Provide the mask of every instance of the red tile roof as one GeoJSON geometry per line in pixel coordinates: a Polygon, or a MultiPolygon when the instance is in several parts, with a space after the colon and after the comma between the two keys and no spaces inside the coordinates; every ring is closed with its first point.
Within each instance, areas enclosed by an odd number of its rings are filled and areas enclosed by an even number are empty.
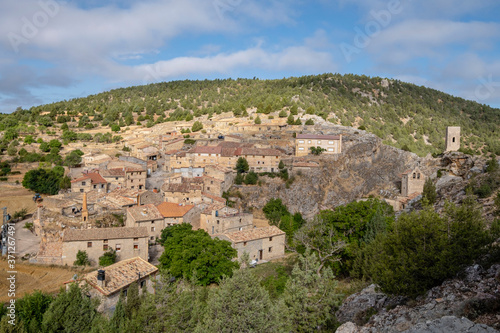
{"type": "Polygon", "coordinates": [[[195,206],[193,205],[186,205],[182,206],[178,204],[174,203],[167,202],[163,202],[157,206],[158,209],[163,216],[164,217],[168,218],[169,217],[182,217],[195,206]]]}
{"type": "Polygon", "coordinates": [[[238,243],[255,240],[282,235],[286,234],[276,226],[268,226],[270,227],[256,228],[250,229],[232,232],[222,234],[229,239],[232,243],[238,243]]]}
{"type": "Polygon", "coordinates": [[[137,206],[131,207],[127,209],[127,213],[129,213],[136,222],[156,220],[162,220],[163,216],[158,209],[154,204],[148,204],[141,206],[137,206]]]}
{"type": "Polygon", "coordinates": [[[191,152],[189,153],[200,153],[217,154],[221,154],[222,147],[220,146],[201,146],[197,147],[195,147],[189,151],[191,152]]]}
{"type": "Polygon", "coordinates": [[[116,239],[139,238],[148,237],[148,232],[146,227],[117,227],[113,228],[104,228],[82,229],[67,229],[64,231],[63,242],[78,241],[96,240],[109,239],[116,239]]]}
{"type": "Polygon", "coordinates": [[[96,173],[88,173],[82,177],[71,181],[72,183],[77,182],[83,181],[89,179],[90,179],[92,184],[94,184],[107,183],[107,182],[100,174],[96,173]]]}

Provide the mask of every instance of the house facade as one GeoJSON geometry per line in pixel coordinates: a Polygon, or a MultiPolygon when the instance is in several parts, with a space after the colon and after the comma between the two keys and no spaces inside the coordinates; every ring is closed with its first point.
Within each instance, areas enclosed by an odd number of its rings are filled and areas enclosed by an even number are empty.
{"type": "Polygon", "coordinates": [[[114,228],[75,229],[67,229],[64,231],[62,248],[62,265],[73,265],[78,251],[85,251],[89,259],[93,265],[98,264],[99,258],[110,249],[116,250],[117,260],[123,260],[135,257],[140,257],[148,261],[148,233],[146,227],[136,227],[132,228],[120,227],[114,228]]]}
{"type": "Polygon", "coordinates": [[[250,260],[266,261],[282,257],[284,256],[285,246],[285,233],[275,226],[270,226],[268,227],[248,229],[240,231],[229,232],[216,236],[217,238],[231,241],[232,247],[236,249],[238,253],[238,260],[240,260],[245,252],[249,254],[250,260]]]}
{"type": "Polygon", "coordinates": [[[402,174],[401,187],[401,195],[406,198],[414,193],[422,193],[425,181],[425,176],[418,167],[412,170],[408,170],[402,174]]]}
{"type": "Polygon", "coordinates": [[[100,174],[96,172],[91,172],[93,173],[88,173],[79,178],[75,179],[71,181],[71,192],[82,192],[80,193],[87,192],[94,190],[106,193],[108,189],[108,183],[100,174]]]}
{"type": "Polygon", "coordinates": [[[146,227],[147,229],[149,240],[151,242],[155,242],[155,239],[161,237],[161,232],[164,227],[164,217],[153,203],[140,206],[135,206],[127,209],[126,219],[125,223],[126,227],[146,227]]]}
{"type": "Polygon", "coordinates": [[[319,147],[325,149],[324,154],[340,154],[342,151],[342,135],[326,135],[304,134],[297,134],[295,141],[295,156],[303,156],[307,155],[311,152],[310,147],[319,147]]]}

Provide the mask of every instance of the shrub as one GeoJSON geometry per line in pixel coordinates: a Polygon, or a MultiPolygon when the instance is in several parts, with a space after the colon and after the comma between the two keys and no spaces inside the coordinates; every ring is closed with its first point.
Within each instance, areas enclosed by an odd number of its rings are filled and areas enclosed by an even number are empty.
{"type": "Polygon", "coordinates": [[[78,266],[85,266],[90,265],[90,260],[89,260],[87,252],[85,251],[78,250],[76,257],[76,259],[73,265],[78,266]]]}
{"type": "Polygon", "coordinates": [[[109,248],[109,250],[104,253],[100,258],[99,256],[99,265],[105,267],[114,264],[116,261],[116,251],[111,248],[109,248]]]}
{"type": "Polygon", "coordinates": [[[196,132],[202,130],[203,128],[203,124],[199,121],[195,121],[191,129],[193,131],[191,132],[196,132]]]}

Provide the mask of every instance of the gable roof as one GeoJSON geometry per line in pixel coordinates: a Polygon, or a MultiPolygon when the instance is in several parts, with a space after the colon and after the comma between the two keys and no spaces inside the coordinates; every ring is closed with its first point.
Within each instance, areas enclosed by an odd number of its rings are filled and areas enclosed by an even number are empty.
{"type": "Polygon", "coordinates": [[[286,234],[276,226],[268,226],[268,227],[248,229],[244,230],[225,233],[222,235],[224,236],[234,243],[238,243],[255,240],[271,237],[282,235],[286,234]]]}
{"type": "Polygon", "coordinates": [[[97,275],[98,271],[94,271],[87,274],[82,278],[84,280],[101,293],[106,296],[113,294],[127,287],[134,282],[139,280],[139,276],[142,278],[155,274],[158,270],[158,268],[139,257],[124,260],[111,265],[104,268],[105,274],[105,286],[102,287],[98,285],[97,275]]]}
{"type": "Polygon", "coordinates": [[[178,204],[169,202],[162,202],[162,203],[157,206],[157,207],[159,211],[165,218],[172,217],[182,217],[195,206],[193,205],[186,205],[182,206],[178,204]]]}
{"type": "Polygon", "coordinates": [[[154,204],[148,204],[141,206],[137,206],[131,207],[127,209],[127,213],[129,213],[136,222],[156,220],[162,220],[163,216],[158,209],[154,204]]]}
{"type": "Polygon", "coordinates": [[[89,180],[90,180],[92,185],[93,184],[107,183],[107,181],[98,173],[88,173],[82,177],[72,180],[71,183],[80,182],[80,181],[89,180]]]}
{"type": "Polygon", "coordinates": [[[98,240],[107,239],[118,239],[135,238],[148,237],[148,232],[146,227],[116,227],[114,228],[105,228],[83,229],[66,229],[64,233],[63,240],[64,242],[77,241],[98,240]]]}

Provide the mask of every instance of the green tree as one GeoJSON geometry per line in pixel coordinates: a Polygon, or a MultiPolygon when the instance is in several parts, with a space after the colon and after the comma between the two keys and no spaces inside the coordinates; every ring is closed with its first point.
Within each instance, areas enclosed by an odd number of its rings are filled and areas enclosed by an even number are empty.
{"type": "Polygon", "coordinates": [[[287,326],[285,331],[290,332],[332,331],[334,322],[332,314],[332,310],[340,305],[342,296],[336,293],[335,290],[337,283],[333,275],[332,271],[328,268],[321,270],[321,264],[315,254],[308,249],[303,256],[299,256],[299,261],[293,269],[290,279],[287,281],[285,290],[282,300],[282,310],[280,311],[284,316],[285,322],[287,326]]]}
{"type": "Polygon", "coordinates": [[[436,201],[437,196],[436,189],[435,185],[430,177],[428,177],[425,182],[424,184],[422,197],[428,204],[433,205],[436,201]]]}
{"type": "Polygon", "coordinates": [[[251,171],[245,176],[244,183],[247,185],[253,185],[257,184],[258,179],[258,175],[255,172],[251,171]]]}
{"type": "Polygon", "coordinates": [[[29,144],[31,144],[35,142],[35,140],[32,135],[27,135],[24,140],[24,143],[29,144]]]}
{"type": "Polygon", "coordinates": [[[116,251],[110,248],[109,250],[104,253],[100,258],[99,256],[99,265],[105,267],[114,264],[116,261],[116,251]]]}
{"type": "Polygon", "coordinates": [[[50,305],[53,300],[52,296],[46,294],[36,289],[33,293],[29,294],[25,294],[22,298],[17,300],[16,304],[17,320],[21,321],[26,331],[30,333],[37,333],[42,331],[42,325],[43,317],[45,313],[48,309],[50,305]]]}
{"type": "Polygon", "coordinates": [[[63,176],[60,180],[59,185],[60,189],[67,189],[71,188],[71,179],[67,176],[63,176]]]}
{"type": "Polygon", "coordinates": [[[282,110],[281,112],[280,110],[279,116],[278,114],[279,118],[283,118],[287,117],[288,114],[287,114],[286,110],[282,110]]]}
{"type": "Polygon", "coordinates": [[[1,161],[3,162],[0,162],[0,176],[5,176],[11,172],[11,167],[9,163],[10,162],[5,161],[1,161]]]}
{"type": "Polygon", "coordinates": [[[244,157],[239,157],[236,163],[236,168],[235,168],[238,174],[248,172],[249,168],[249,165],[247,161],[244,157]]]}
{"type": "Polygon", "coordinates": [[[86,251],[78,250],[76,257],[76,259],[73,265],[78,266],[85,266],[90,265],[90,261],[88,257],[88,255],[86,251]]]}
{"type": "Polygon", "coordinates": [[[120,126],[117,124],[112,124],[111,126],[111,130],[114,132],[119,132],[120,130],[120,126]]]}
{"type": "Polygon", "coordinates": [[[196,132],[202,130],[203,128],[203,124],[199,121],[195,121],[193,125],[192,126],[191,130],[192,132],[196,132]]]}
{"type": "Polygon", "coordinates": [[[49,146],[51,148],[57,148],[58,150],[62,147],[62,143],[58,140],[56,139],[52,139],[51,141],[50,139],[49,146]]]}
{"type": "Polygon", "coordinates": [[[282,217],[290,214],[286,206],[283,204],[281,199],[277,198],[271,198],[262,209],[266,217],[271,223],[273,225],[279,225],[279,223],[282,217]]]}
{"type": "Polygon", "coordinates": [[[238,185],[242,185],[244,181],[245,177],[244,178],[243,174],[239,173],[235,176],[234,183],[234,184],[238,185]]]}
{"type": "Polygon", "coordinates": [[[311,153],[314,155],[319,155],[323,153],[323,152],[327,150],[326,149],[318,146],[319,147],[310,147],[311,153]]]}
{"type": "Polygon", "coordinates": [[[80,164],[82,160],[81,155],[80,156],[81,151],[77,150],[75,150],[70,153],[71,154],[66,155],[65,159],[64,160],[64,164],[65,166],[74,167],[80,164]]]}
{"type": "Polygon", "coordinates": [[[185,223],[163,229],[160,241],[164,248],[164,251],[160,258],[160,267],[163,269],[168,269],[173,276],[191,278],[194,271],[200,285],[206,285],[219,282],[220,278],[225,275],[231,276],[233,269],[238,268],[238,263],[231,260],[237,255],[236,250],[232,248],[230,243],[216,238],[212,239],[209,234],[202,230],[193,231],[190,224],[185,223]]]}
{"type": "Polygon", "coordinates": [[[23,179],[22,184],[24,187],[39,193],[49,194],[53,195],[58,193],[59,189],[60,181],[61,176],[51,170],[48,171],[44,169],[34,169],[36,170],[31,170],[26,173],[23,179]]]}
{"type": "Polygon", "coordinates": [[[96,303],[84,294],[76,283],[72,283],[67,291],[61,290],[59,294],[51,304],[43,317],[42,332],[60,332],[77,333],[90,332],[93,322],[99,315],[96,308],[96,303]]]}
{"type": "Polygon", "coordinates": [[[295,124],[295,120],[292,114],[290,114],[287,119],[287,124],[289,125],[293,125],[295,124]]]}
{"type": "Polygon", "coordinates": [[[278,167],[281,171],[282,170],[285,168],[285,163],[284,165],[283,161],[280,160],[278,167]]]}
{"type": "Polygon", "coordinates": [[[277,308],[271,301],[268,293],[260,284],[253,274],[247,269],[235,271],[232,278],[225,277],[222,280],[219,287],[212,290],[207,301],[206,313],[200,325],[196,328],[195,332],[274,332],[282,331],[282,315],[278,313],[277,308]]]}
{"type": "Polygon", "coordinates": [[[497,156],[493,155],[490,160],[487,164],[486,172],[491,173],[497,171],[499,168],[498,162],[496,157],[497,156]]]}
{"type": "Polygon", "coordinates": [[[476,207],[473,199],[467,199],[463,205],[458,207],[448,203],[445,209],[445,213],[442,217],[428,206],[421,211],[400,215],[393,228],[389,233],[379,235],[364,250],[367,255],[365,260],[366,270],[375,283],[379,285],[384,292],[414,297],[441,283],[447,278],[454,276],[460,269],[470,264],[488,249],[484,246],[491,241],[485,228],[480,209],[476,207]]]}
{"type": "Polygon", "coordinates": [[[262,122],[259,116],[258,116],[254,119],[254,123],[257,124],[261,124],[262,122]]]}
{"type": "Polygon", "coordinates": [[[50,147],[48,143],[46,142],[41,142],[39,148],[42,152],[49,152],[51,148],[50,147]]]}
{"type": "Polygon", "coordinates": [[[314,125],[314,121],[312,119],[308,119],[305,123],[305,125],[314,125]]]}

